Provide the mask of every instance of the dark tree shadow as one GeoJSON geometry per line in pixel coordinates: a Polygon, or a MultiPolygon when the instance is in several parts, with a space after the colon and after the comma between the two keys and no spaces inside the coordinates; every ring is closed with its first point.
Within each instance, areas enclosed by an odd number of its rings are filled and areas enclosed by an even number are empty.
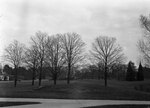
{"type": "Polygon", "coordinates": [[[39,102],[11,102],[3,101],[5,102],[0,102],[0,107],[14,106],[24,105],[37,104],[42,104],[39,102]]]}

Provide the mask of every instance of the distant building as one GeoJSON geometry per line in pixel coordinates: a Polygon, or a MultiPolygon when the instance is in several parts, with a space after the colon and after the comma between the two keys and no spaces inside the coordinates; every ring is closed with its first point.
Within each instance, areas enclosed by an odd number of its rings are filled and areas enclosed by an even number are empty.
{"type": "Polygon", "coordinates": [[[0,81],[9,81],[10,77],[9,75],[4,74],[0,74],[0,81]]]}

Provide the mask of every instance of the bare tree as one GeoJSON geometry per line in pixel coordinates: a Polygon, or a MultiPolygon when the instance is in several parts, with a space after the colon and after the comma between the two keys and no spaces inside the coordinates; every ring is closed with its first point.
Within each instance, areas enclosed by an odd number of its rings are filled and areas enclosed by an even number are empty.
{"type": "Polygon", "coordinates": [[[143,58],[144,61],[146,66],[150,66],[149,63],[150,65],[150,18],[149,18],[145,16],[141,15],[140,19],[141,25],[142,29],[143,27],[144,33],[143,39],[140,39],[138,42],[138,46],[137,44],[138,48],[142,54],[143,58]]]}
{"type": "Polygon", "coordinates": [[[63,34],[63,36],[61,36],[62,45],[63,49],[66,54],[66,60],[68,69],[67,78],[67,82],[69,85],[70,81],[70,74],[73,66],[82,60],[83,60],[84,56],[82,55],[84,48],[85,44],[82,40],[80,36],[81,35],[79,35],[76,33],[67,33],[63,34]]]}
{"type": "Polygon", "coordinates": [[[34,37],[31,37],[32,45],[37,51],[38,55],[39,65],[40,69],[39,74],[39,86],[41,86],[42,74],[44,61],[45,59],[45,55],[46,47],[45,49],[46,43],[46,39],[48,35],[49,34],[40,31],[36,33],[34,37]]]}
{"type": "Polygon", "coordinates": [[[141,15],[140,17],[141,27],[142,27],[147,31],[145,32],[149,32],[150,34],[150,18],[149,18],[145,16],[141,15]]]}
{"type": "Polygon", "coordinates": [[[16,39],[14,42],[8,45],[8,47],[6,47],[5,51],[5,55],[4,56],[7,61],[12,65],[13,65],[15,70],[14,85],[16,88],[17,82],[18,72],[17,71],[19,67],[20,65],[21,67],[24,57],[24,48],[25,46],[17,41],[16,39]]]}
{"type": "Polygon", "coordinates": [[[92,42],[92,49],[91,53],[96,60],[97,58],[98,63],[103,63],[103,64],[105,68],[104,71],[105,69],[104,75],[105,73],[104,77],[105,75],[105,86],[107,86],[107,75],[108,71],[107,73],[108,70],[107,70],[109,66],[113,65],[115,63],[121,63],[124,59],[124,54],[121,52],[123,51],[122,48],[123,47],[121,47],[117,44],[116,43],[116,39],[111,37],[101,36],[100,36],[96,38],[94,42],[93,44],[92,42]]]}
{"type": "Polygon", "coordinates": [[[26,49],[25,53],[25,57],[24,62],[28,65],[26,66],[32,69],[32,85],[34,85],[34,81],[36,76],[38,65],[39,67],[38,55],[39,57],[38,53],[38,49],[37,51],[36,47],[32,46],[31,47],[26,49]]]}
{"type": "Polygon", "coordinates": [[[56,83],[57,78],[60,74],[60,71],[61,69],[64,65],[66,61],[65,58],[65,53],[63,52],[62,45],[60,39],[61,34],[58,34],[50,37],[48,37],[46,47],[46,59],[47,57],[46,63],[47,63],[49,68],[51,69],[51,74],[50,72],[52,79],[53,77],[54,83],[55,85],[56,83]]]}

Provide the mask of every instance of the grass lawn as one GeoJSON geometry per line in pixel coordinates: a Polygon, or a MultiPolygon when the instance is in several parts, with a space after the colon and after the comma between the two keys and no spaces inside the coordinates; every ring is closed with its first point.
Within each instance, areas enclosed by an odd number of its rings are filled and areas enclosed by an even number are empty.
{"type": "Polygon", "coordinates": [[[137,90],[134,88],[143,85],[145,86],[150,85],[150,80],[148,80],[140,82],[131,82],[121,81],[109,80],[108,83],[108,87],[104,87],[104,81],[102,80],[75,80],[70,82],[72,83],[68,85],[67,86],[66,81],[61,80],[60,82],[59,80],[57,85],[53,85],[53,83],[52,81],[44,80],[46,81],[42,81],[42,88],[38,88],[38,81],[36,81],[35,86],[31,86],[31,81],[24,81],[18,82],[18,84],[16,88],[14,87],[13,82],[5,82],[1,81],[0,84],[0,97],[10,97],[29,98],[45,98],[64,99],[103,99],[122,100],[150,100],[150,93],[148,92],[137,90]]]}

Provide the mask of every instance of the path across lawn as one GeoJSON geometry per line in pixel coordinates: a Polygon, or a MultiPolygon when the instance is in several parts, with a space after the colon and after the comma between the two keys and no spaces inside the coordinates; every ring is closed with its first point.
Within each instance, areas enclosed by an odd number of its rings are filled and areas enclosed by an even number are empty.
{"type": "MultiPolygon", "coordinates": [[[[9,107],[12,108],[21,108],[19,107],[24,108],[84,108],[89,107],[93,108],[97,108],[99,107],[94,107],[92,106],[96,106],[113,105],[139,105],[137,106],[144,105],[148,105],[146,106],[150,105],[150,101],[129,101],[125,100],[127,101],[121,100],[123,101],[119,100],[76,100],[68,99],[70,100],[64,99],[41,99],[25,98],[0,98],[0,102],[24,102],[41,103],[39,104],[25,105],[15,106],[9,107]]],[[[107,108],[106,106],[105,108],[107,108]]]]}

